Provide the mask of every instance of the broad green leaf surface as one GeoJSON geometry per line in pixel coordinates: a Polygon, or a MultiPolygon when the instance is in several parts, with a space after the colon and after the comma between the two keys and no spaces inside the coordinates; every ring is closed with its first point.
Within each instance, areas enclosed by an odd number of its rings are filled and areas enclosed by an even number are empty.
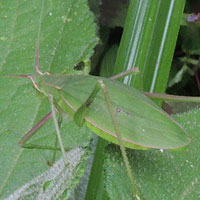
{"type": "MultiPolygon", "coordinates": [[[[200,137],[199,125],[200,115],[200,110],[195,110],[176,116],[177,121],[182,124],[191,135],[193,139],[190,145],[183,151],[162,151],[157,150],[139,151],[128,151],[131,164],[136,182],[141,194],[141,199],[152,200],[159,200],[157,199],[169,200],[173,199],[180,200],[195,200],[200,198],[200,194],[199,190],[200,184],[199,164],[200,160],[199,155],[200,147],[199,143],[200,137]]],[[[123,162],[119,153],[118,153],[111,148],[108,149],[107,158],[105,164],[106,189],[110,199],[117,200],[125,199],[127,200],[132,199],[132,192],[123,162]]]]}
{"type": "Polygon", "coordinates": [[[191,22],[188,26],[184,26],[182,27],[180,32],[182,39],[182,47],[185,52],[189,54],[195,55],[200,53],[200,41],[199,37],[200,31],[200,27],[192,23],[191,22]]]}
{"type": "MultiPolygon", "coordinates": [[[[0,200],[11,194],[25,184],[29,182],[49,168],[46,161],[51,161],[53,152],[34,149],[29,150],[20,148],[17,143],[21,138],[28,131],[45,115],[50,111],[49,102],[40,94],[34,89],[30,80],[26,79],[10,77],[5,75],[20,74],[31,74],[35,73],[35,51],[39,25],[41,22],[40,51],[40,65],[42,71],[48,71],[52,73],[73,73],[73,66],[82,61],[88,61],[98,40],[95,35],[95,26],[93,22],[93,16],[89,11],[86,0],[48,1],[33,0],[29,1],[21,0],[23,1],[0,1],[0,75],[1,73],[0,82],[0,148],[0,200]]],[[[90,142],[91,134],[86,128],[79,129],[74,123],[67,118],[64,118],[61,131],[67,148],[74,148],[78,146],[85,146],[90,142]],[[64,123],[66,121],[70,122],[68,124],[64,123]]],[[[37,145],[46,144],[54,146],[55,140],[55,135],[54,126],[51,120],[45,126],[40,129],[30,142],[37,145]]],[[[87,65],[85,71],[88,71],[87,65]]]]}
{"type": "Polygon", "coordinates": [[[64,166],[63,160],[61,159],[56,162],[53,166],[43,173],[37,177],[36,177],[29,182],[27,183],[21,188],[10,195],[9,196],[6,200],[21,199],[58,199],[61,197],[67,200],[70,196],[70,191],[72,188],[83,174],[84,170],[79,170],[79,168],[83,168],[86,166],[81,166],[86,164],[85,160],[82,158],[89,158],[86,156],[84,156],[85,152],[85,150],[80,148],[76,148],[71,150],[66,154],[68,161],[70,164],[68,167],[64,166]],[[73,156],[76,155],[78,156],[73,156]]]}

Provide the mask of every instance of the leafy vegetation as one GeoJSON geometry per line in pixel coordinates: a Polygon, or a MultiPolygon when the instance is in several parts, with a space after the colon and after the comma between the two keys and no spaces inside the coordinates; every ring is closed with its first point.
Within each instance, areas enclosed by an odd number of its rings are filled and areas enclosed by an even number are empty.
{"type": "MultiPolygon", "coordinates": [[[[132,193],[130,183],[118,146],[111,144],[95,136],[87,127],[78,128],[70,118],[66,117],[62,120],[61,130],[64,144],[69,150],[67,155],[72,167],[65,169],[60,159],[61,153],[52,151],[40,149],[23,149],[18,146],[18,141],[45,115],[50,111],[50,103],[36,91],[29,80],[8,76],[16,74],[34,74],[36,42],[40,42],[39,63],[41,71],[47,71],[52,74],[81,73],[90,73],[107,77],[135,66],[140,66],[141,75],[122,80],[127,84],[146,91],[164,93],[165,89],[169,93],[187,95],[198,95],[200,90],[198,74],[199,70],[199,21],[197,11],[198,1],[187,1],[186,6],[184,0],[176,1],[173,5],[172,1],[136,0],[132,2],[116,0],[105,1],[91,0],[62,0],[58,1],[23,0],[19,1],[0,1],[0,125],[0,199],[66,199],[70,198],[75,199],[132,199],[132,193]],[[94,160],[91,172],[89,162],[94,154],[94,160]],[[41,24],[41,31],[40,38],[38,38],[38,32],[41,24]],[[51,166],[53,157],[56,165],[51,166]],[[185,6],[185,15],[182,14],[185,6]],[[142,78],[142,85],[139,78],[142,78]]],[[[135,179],[141,195],[141,199],[161,199],[165,200],[199,199],[199,138],[199,126],[200,112],[197,105],[192,105],[181,104],[181,109],[177,109],[180,103],[172,106],[173,113],[182,110],[174,116],[192,137],[192,143],[184,150],[176,151],[150,150],[146,151],[132,150],[127,151],[135,179]]],[[[30,139],[29,143],[38,146],[55,146],[55,134],[53,122],[50,120],[30,139]]]]}

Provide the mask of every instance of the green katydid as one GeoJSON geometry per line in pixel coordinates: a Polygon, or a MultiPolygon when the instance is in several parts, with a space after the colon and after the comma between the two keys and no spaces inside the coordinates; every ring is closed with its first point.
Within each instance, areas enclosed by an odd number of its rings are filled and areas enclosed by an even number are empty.
{"type": "MultiPolygon", "coordinates": [[[[146,149],[150,148],[165,149],[175,149],[183,147],[190,143],[190,139],[182,128],[170,117],[149,99],[135,89],[128,87],[119,82],[107,79],[92,76],[68,75],[59,76],[45,74],[47,75],[40,75],[35,77],[29,76],[32,80],[35,87],[47,96],[50,96],[53,115],[55,120],[54,103],[58,111],[61,110],[74,118],[75,121],[80,127],[83,122],[97,134],[111,142],[119,144],[121,140],[118,137],[116,133],[116,129],[112,121],[116,119],[119,127],[124,146],[134,149],[146,149]],[[115,113],[114,117],[110,114],[107,108],[106,101],[103,90],[98,90],[102,87],[106,87],[115,113]],[[123,103],[128,99],[129,104],[131,101],[133,106],[123,103]],[[153,115],[153,119],[148,116],[153,115]]],[[[24,144],[30,136],[30,132],[20,142],[21,146],[27,147],[24,144]]],[[[61,148],[64,155],[64,148],[61,139],[59,139],[61,148]]],[[[50,118],[50,113],[47,116],[43,122],[50,118]]]]}
{"type": "MultiPolygon", "coordinates": [[[[64,154],[65,150],[60,136],[59,129],[56,121],[55,108],[56,106],[57,111],[61,111],[74,118],[74,120],[79,127],[84,123],[94,132],[105,139],[116,144],[120,144],[126,165],[129,166],[124,147],[135,149],[146,149],[150,148],[163,149],[175,149],[183,147],[190,143],[190,139],[180,125],[179,125],[153,102],[138,91],[123,84],[117,81],[111,80],[117,78],[115,77],[109,79],[86,75],[51,75],[47,73],[44,74],[39,71],[38,63],[39,51],[37,47],[36,54],[36,71],[40,74],[36,76],[27,75],[17,75],[23,77],[27,77],[31,79],[35,88],[50,99],[52,110],[52,114],[58,135],[58,138],[63,155],[64,162],[67,164],[64,154]]],[[[22,139],[19,143],[22,147],[28,147],[25,143],[33,133],[51,117],[51,113],[50,113],[41,121],[26,135],[22,139]]],[[[129,178],[131,175],[130,166],[128,167],[129,178]]],[[[138,196],[138,195],[134,185],[134,189],[135,195],[138,196]]]]}
{"type": "MultiPolygon", "coordinates": [[[[19,144],[23,147],[31,148],[25,144],[31,135],[49,119],[53,116],[54,121],[58,135],[58,139],[60,143],[60,147],[63,153],[63,158],[66,165],[67,163],[64,154],[65,150],[60,135],[58,125],[56,121],[55,110],[61,111],[74,118],[74,120],[79,127],[84,123],[95,133],[107,140],[114,143],[119,144],[122,150],[126,165],[129,165],[127,159],[123,146],[134,149],[146,149],[150,148],[161,149],[175,149],[183,147],[190,143],[190,139],[180,125],[170,117],[153,102],[138,91],[114,80],[119,77],[126,75],[131,72],[126,72],[109,79],[92,76],[80,75],[52,75],[40,72],[38,65],[39,57],[39,45],[37,45],[36,52],[36,71],[40,74],[35,76],[27,75],[15,75],[22,77],[27,77],[31,79],[35,88],[49,98],[51,104],[52,112],[48,113],[39,123],[20,140],[19,144]]],[[[139,196],[134,188],[135,196],[139,196]]],[[[128,169],[130,178],[130,169],[128,169]]]]}
{"type": "MultiPolygon", "coordinates": [[[[21,146],[26,147],[26,142],[32,134],[34,132],[49,119],[53,116],[54,121],[60,142],[60,147],[64,154],[65,149],[62,144],[62,140],[60,136],[55,114],[55,110],[63,112],[74,118],[74,121],[80,126],[84,123],[94,132],[105,139],[109,141],[120,145],[123,152],[124,146],[133,149],[146,149],[150,148],[163,149],[175,149],[183,147],[190,143],[190,139],[182,128],[170,117],[150,100],[138,91],[112,79],[116,78],[107,79],[93,76],[67,75],[50,75],[47,73],[41,73],[38,66],[39,56],[39,45],[37,45],[36,52],[36,70],[39,75],[35,76],[18,75],[22,77],[27,77],[31,79],[35,88],[49,98],[53,112],[48,114],[19,142],[21,146]]],[[[125,153],[122,153],[125,160],[127,159],[125,153]]],[[[128,72],[121,75],[122,76],[128,74],[128,72]]],[[[127,166],[128,161],[124,162],[127,166]]],[[[64,155],[62,159],[66,159],[64,155]]]]}

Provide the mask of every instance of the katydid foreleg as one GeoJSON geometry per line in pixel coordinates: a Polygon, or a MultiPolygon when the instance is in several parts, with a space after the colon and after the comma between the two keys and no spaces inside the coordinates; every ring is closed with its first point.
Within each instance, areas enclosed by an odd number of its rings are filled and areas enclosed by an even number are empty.
{"type": "Polygon", "coordinates": [[[137,67],[133,68],[131,68],[123,72],[117,74],[110,77],[109,79],[114,80],[116,80],[125,76],[134,74],[138,74],[139,72],[139,68],[137,67]]]}
{"type": "Polygon", "coordinates": [[[53,101],[53,96],[51,95],[50,94],[49,98],[51,106],[52,115],[54,122],[55,127],[57,136],[61,151],[63,155],[63,160],[65,165],[66,165],[67,167],[68,163],[66,159],[65,151],[61,136],[59,127],[56,116],[56,111],[53,101]]]}
{"type": "Polygon", "coordinates": [[[128,159],[125,148],[123,142],[120,132],[120,129],[117,120],[116,115],[112,106],[112,104],[106,86],[101,79],[99,79],[90,95],[87,99],[74,114],[74,120],[78,126],[82,126],[84,122],[84,118],[86,117],[90,106],[95,99],[96,96],[100,89],[103,91],[106,102],[112,121],[118,141],[122,155],[127,171],[129,178],[130,179],[134,195],[134,198],[135,196],[137,200],[140,200],[135,182],[133,178],[132,172],[128,159]]]}
{"type": "MultiPolygon", "coordinates": [[[[48,164],[51,166],[55,163],[56,159],[56,154],[58,149],[61,150],[60,149],[58,145],[59,145],[58,142],[58,137],[56,136],[54,145],[55,149],[54,148],[53,153],[51,161],[48,161],[48,164]],[[59,148],[57,149],[55,148],[59,148]]],[[[62,115],[59,114],[58,117],[58,125],[60,129],[62,122],[62,115]]],[[[69,150],[64,147],[65,151],[67,151],[69,150]]]]}

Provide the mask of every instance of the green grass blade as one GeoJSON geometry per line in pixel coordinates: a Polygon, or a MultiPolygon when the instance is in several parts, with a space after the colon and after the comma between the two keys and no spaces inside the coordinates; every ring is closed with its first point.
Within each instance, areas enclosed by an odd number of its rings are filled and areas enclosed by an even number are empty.
{"type": "Polygon", "coordinates": [[[88,185],[86,193],[85,200],[95,199],[96,200],[100,200],[102,199],[105,192],[104,185],[103,165],[104,163],[104,151],[106,144],[107,146],[107,141],[99,137],[97,137],[97,141],[95,149],[95,152],[92,165],[91,171],[90,173],[88,185]]]}
{"type": "MultiPolygon", "coordinates": [[[[164,92],[166,87],[167,81],[177,37],[180,23],[185,2],[185,0],[175,1],[157,1],[151,0],[147,1],[143,0],[138,0],[134,1],[131,1],[128,14],[125,25],[125,28],[119,50],[116,62],[114,73],[117,73],[133,67],[139,66],[140,68],[142,78],[144,85],[144,91],[157,92],[164,92]],[[162,77],[166,77],[164,81],[162,77]]],[[[129,75],[129,79],[126,79],[126,82],[139,88],[139,80],[135,78],[131,79],[129,75]]]]}

